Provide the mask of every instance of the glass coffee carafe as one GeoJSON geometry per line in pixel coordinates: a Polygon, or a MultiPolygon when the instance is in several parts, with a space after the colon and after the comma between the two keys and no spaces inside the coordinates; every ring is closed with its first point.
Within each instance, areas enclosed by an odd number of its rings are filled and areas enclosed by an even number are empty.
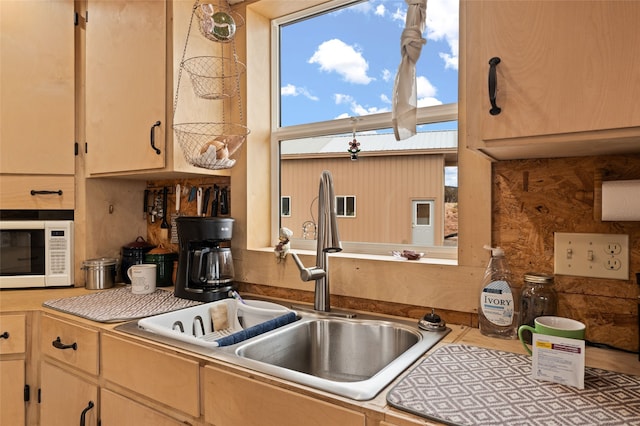
{"type": "Polygon", "coordinates": [[[200,249],[191,251],[189,282],[193,284],[199,284],[206,287],[226,285],[232,282],[234,277],[234,273],[233,262],[230,248],[214,247],[205,247],[200,249]]]}

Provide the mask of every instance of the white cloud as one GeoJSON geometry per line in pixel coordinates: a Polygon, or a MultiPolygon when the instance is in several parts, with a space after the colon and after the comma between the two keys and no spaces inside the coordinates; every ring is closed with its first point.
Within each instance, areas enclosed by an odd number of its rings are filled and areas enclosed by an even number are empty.
{"type": "Polygon", "coordinates": [[[393,76],[390,70],[386,69],[383,69],[382,72],[382,79],[387,82],[391,80],[393,77],[393,76]]]}
{"type": "Polygon", "coordinates": [[[366,75],[369,65],[360,52],[353,47],[338,39],[333,39],[321,43],[308,62],[314,64],[319,64],[321,71],[331,72],[335,72],[340,75],[347,82],[358,84],[367,84],[376,79],[366,75]]]}
{"type": "Polygon", "coordinates": [[[384,16],[385,15],[386,9],[384,5],[383,4],[379,4],[375,9],[375,15],[382,16],[384,16]]]}
{"type": "MultiPolygon", "coordinates": [[[[362,105],[355,101],[355,100],[352,96],[343,94],[334,94],[334,99],[336,104],[348,104],[350,110],[353,114],[344,113],[335,118],[342,118],[351,116],[356,115],[356,116],[372,114],[376,113],[389,112],[391,109],[384,107],[383,108],[377,107],[367,107],[362,105]]],[[[385,98],[388,100],[385,95],[381,95],[381,100],[385,98]]]]}
{"type": "Polygon", "coordinates": [[[437,90],[426,77],[422,76],[417,76],[416,79],[417,103],[417,107],[423,107],[437,105],[441,105],[443,101],[441,101],[436,98],[437,90]]]}
{"type": "Polygon", "coordinates": [[[305,88],[299,87],[295,87],[297,86],[291,84],[287,84],[286,86],[281,87],[281,96],[297,96],[301,95],[309,99],[314,101],[318,101],[319,99],[318,97],[313,95],[305,88]]]}
{"type": "Polygon", "coordinates": [[[380,97],[381,101],[385,103],[390,104],[392,103],[392,100],[385,94],[381,94],[380,97]]]}
{"type": "Polygon", "coordinates": [[[395,12],[390,16],[392,16],[392,20],[396,21],[400,21],[404,27],[404,25],[406,20],[406,11],[399,8],[397,8],[395,12]]]}
{"type": "Polygon", "coordinates": [[[445,68],[458,69],[459,45],[458,17],[459,9],[459,0],[429,0],[427,7],[426,32],[426,39],[436,41],[445,40],[449,46],[451,52],[442,52],[438,55],[444,60],[445,68]]]}

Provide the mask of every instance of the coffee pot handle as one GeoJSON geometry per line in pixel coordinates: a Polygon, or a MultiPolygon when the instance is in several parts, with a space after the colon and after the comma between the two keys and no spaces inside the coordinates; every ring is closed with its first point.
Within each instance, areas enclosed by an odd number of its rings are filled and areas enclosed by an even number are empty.
{"type": "Polygon", "coordinates": [[[200,250],[195,250],[193,253],[193,258],[194,260],[192,264],[190,276],[191,276],[191,281],[200,282],[206,282],[206,275],[202,275],[202,267],[203,261],[206,257],[206,254],[210,252],[210,248],[204,248],[200,250]]]}

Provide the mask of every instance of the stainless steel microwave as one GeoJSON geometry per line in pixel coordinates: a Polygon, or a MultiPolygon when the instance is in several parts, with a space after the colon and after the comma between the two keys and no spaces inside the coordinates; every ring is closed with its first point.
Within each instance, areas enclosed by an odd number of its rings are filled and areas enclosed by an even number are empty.
{"type": "Polygon", "coordinates": [[[7,220],[3,218],[0,222],[0,289],[73,286],[74,282],[74,224],[72,220],[7,220]]]}

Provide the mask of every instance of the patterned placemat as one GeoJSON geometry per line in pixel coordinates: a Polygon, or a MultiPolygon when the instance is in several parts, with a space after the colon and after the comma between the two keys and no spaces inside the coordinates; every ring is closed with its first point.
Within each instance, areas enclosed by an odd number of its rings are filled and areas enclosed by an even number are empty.
{"type": "Polygon", "coordinates": [[[201,304],[202,302],[189,300],[175,297],[171,291],[156,289],[154,293],[141,295],[132,293],[130,286],[106,290],[91,294],[45,301],[43,306],[99,322],[119,322],[141,318],[177,310],[201,304]]]}
{"type": "Polygon", "coordinates": [[[463,345],[449,345],[438,349],[410,372],[394,386],[387,396],[389,404],[399,409],[451,425],[626,425],[640,425],[640,377],[587,367],[585,371],[585,389],[581,390],[563,385],[531,379],[531,360],[529,356],[463,345]]]}

